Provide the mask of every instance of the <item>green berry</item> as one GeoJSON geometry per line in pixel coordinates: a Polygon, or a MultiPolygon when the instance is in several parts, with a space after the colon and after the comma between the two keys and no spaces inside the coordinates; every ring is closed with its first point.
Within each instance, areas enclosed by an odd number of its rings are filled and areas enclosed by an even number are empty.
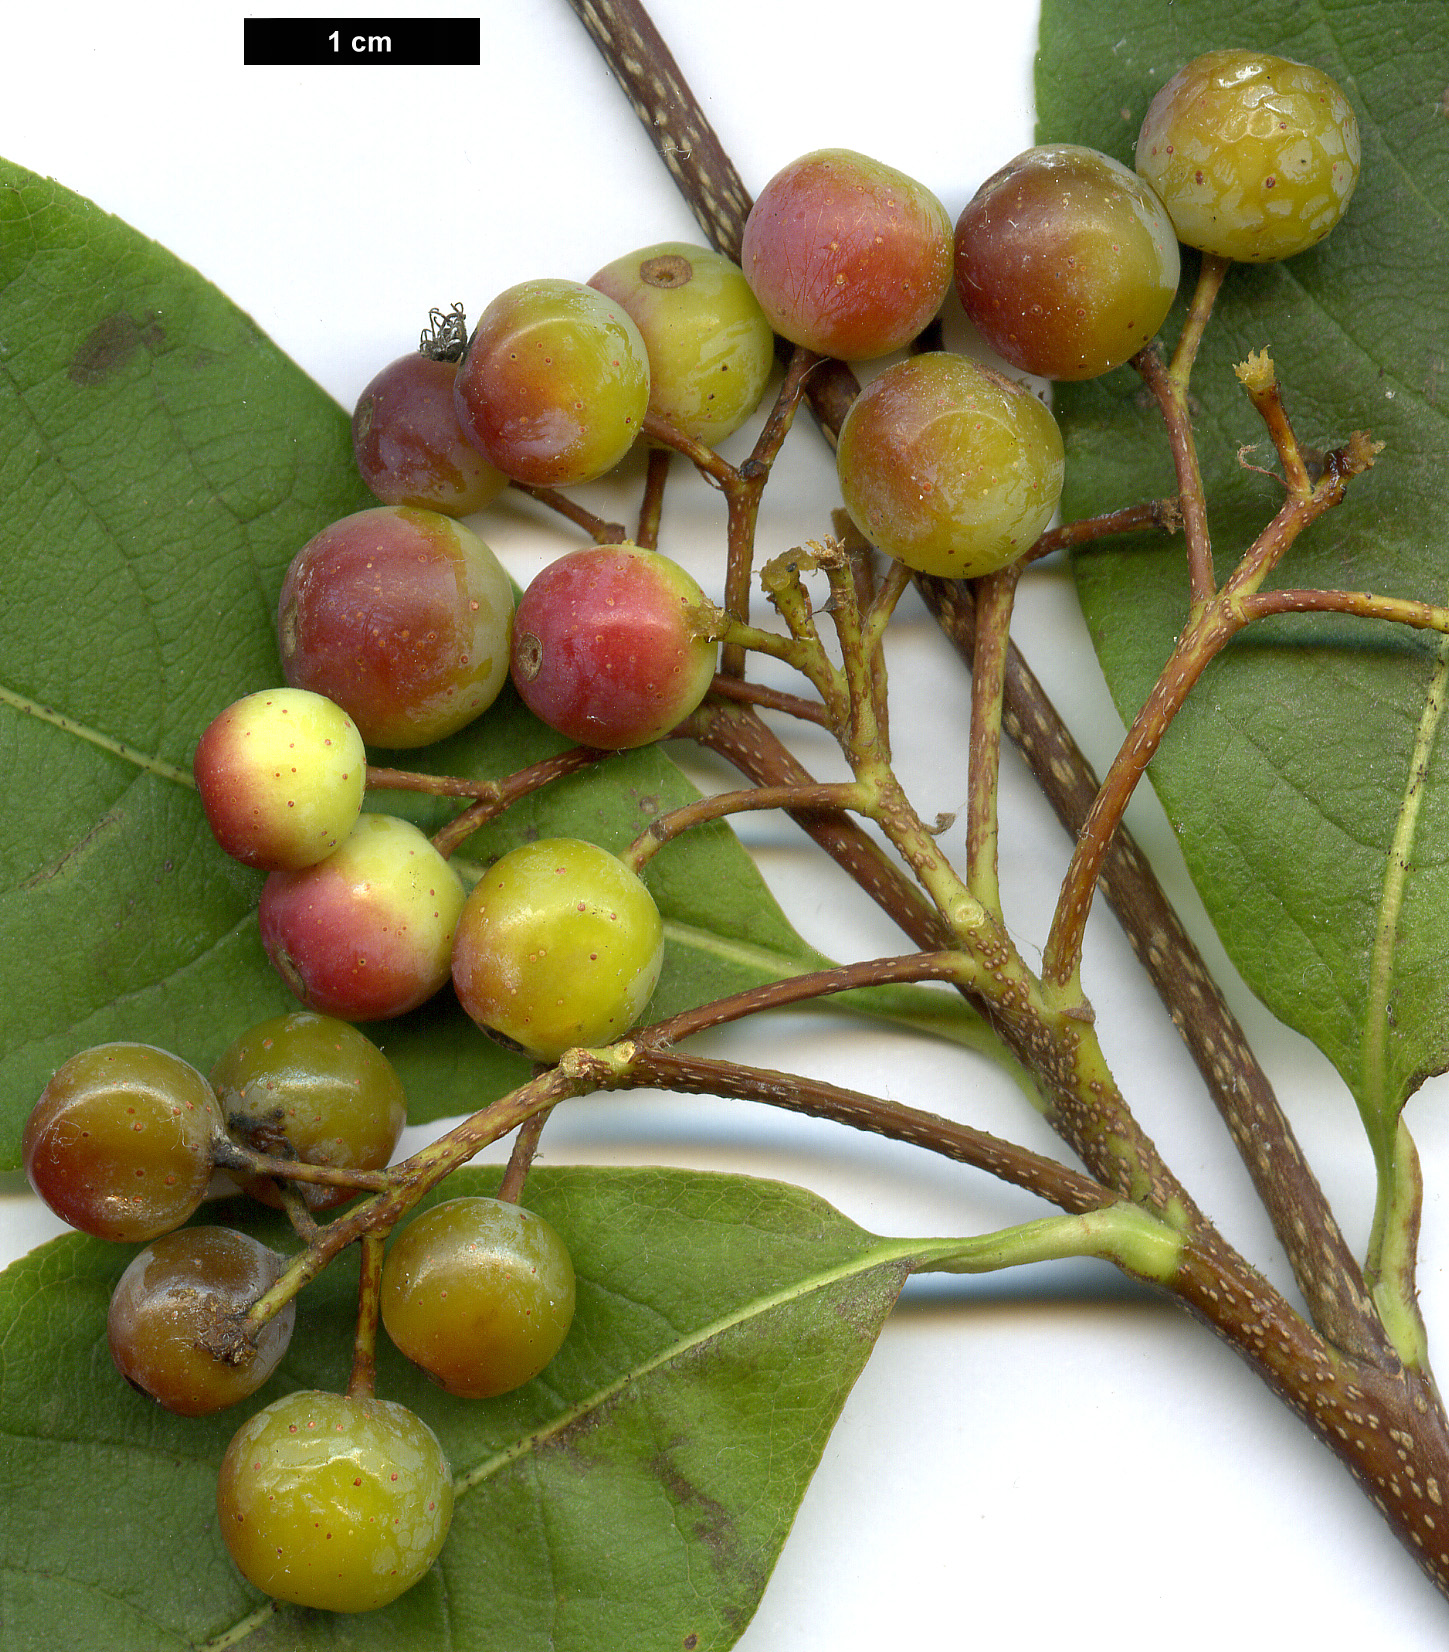
{"type": "Polygon", "coordinates": [[[774,364],[774,335],[739,266],[715,251],[681,242],[665,242],[642,248],[610,263],[591,277],[589,285],[613,298],[634,320],[645,342],[650,366],[649,409],[694,439],[713,446],[733,432],[757,407],[774,364]]]}
{"type": "Polygon", "coordinates": [[[943,577],[970,578],[993,572],[1021,556],[1049,523],[1059,500],[1064,474],[1063,439],[1050,411],[1026,387],[963,357],[936,351],[914,357],[884,370],[857,396],[843,422],[837,446],[837,466],[844,502],[857,527],[880,549],[918,571],[943,577]]]}
{"type": "Polygon", "coordinates": [[[277,1599],[340,1613],[368,1611],[388,1604],[420,1580],[439,1555],[450,1524],[453,1505],[451,1470],[435,1435],[412,1411],[392,1401],[299,1390],[277,1401],[243,1424],[229,1445],[218,1476],[217,1505],[221,1532],[234,1563],[251,1584],[277,1599]]]}
{"type": "Polygon", "coordinates": [[[539,1374],[559,1350],[569,1330],[575,1307],[575,1275],[569,1253],[558,1233],[544,1218],[518,1205],[480,1196],[445,1201],[415,1218],[395,1237],[384,1264],[381,1292],[382,1321],[397,1348],[449,1392],[467,1398],[489,1397],[511,1391],[539,1374]]]}
{"type": "MultiPolygon", "coordinates": [[[[211,1070],[211,1082],[225,1114],[228,1129],[256,1151],[339,1168],[377,1170],[387,1166],[407,1120],[407,1101],[400,1079],[383,1053],[351,1024],[329,1016],[298,1012],[266,1020],[236,1039],[211,1070]]],[[[297,1184],[306,1203],[315,1209],[328,1208],[355,1197],[350,1189],[303,1182],[297,1184]]],[[[243,1184],[256,1196],[274,1205],[280,1202],[270,1178],[247,1178],[243,1184]]]]}
{"type": "Polygon", "coordinates": [[[579,839],[555,839],[526,844],[506,854],[483,874],[463,907],[453,951],[453,982],[462,1006],[477,1024],[510,1040],[537,1059],[551,1062],[572,1046],[598,1046],[624,1035],[638,1018],[658,981],[663,957],[663,926],[656,904],[640,878],[608,851],[579,839]]]}
{"type": "Polygon", "coordinates": [[[1322,240],[1343,216],[1357,181],[1360,162],[1359,128],[1352,108],[1337,83],[1316,67],[1244,49],[1210,51],[1186,65],[1156,94],[1144,119],[1137,142],[1136,169],[1163,200],[1181,242],[1240,262],[1263,262],[1291,257],[1322,240]]]}
{"type": "Polygon", "coordinates": [[[547,279],[522,283],[497,296],[481,316],[455,379],[455,407],[462,432],[494,466],[513,479],[530,485],[564,487],[595,479],[616,466],[636,440],[649,400],[649,361],[645,344],[634,322],[614,300],[591,287],[569,281],[547,279]]]}

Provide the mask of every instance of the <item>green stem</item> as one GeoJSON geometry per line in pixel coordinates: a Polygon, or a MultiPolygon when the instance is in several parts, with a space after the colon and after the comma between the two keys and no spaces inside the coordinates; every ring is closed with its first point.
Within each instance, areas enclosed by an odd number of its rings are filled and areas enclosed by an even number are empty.
{"type": "Polygon", "coordinates": [[[977,1274],[1044,1261],[1093,1256],[1112,1262],[1134,1278],[1165,1285],[1174,1278],[1188,1243],[1181,1232],[1132,1203],[1120,1202],[1081,1214],[1054,1216],[966,1239],[942,1242],[915,1270],[977,1274]]]}

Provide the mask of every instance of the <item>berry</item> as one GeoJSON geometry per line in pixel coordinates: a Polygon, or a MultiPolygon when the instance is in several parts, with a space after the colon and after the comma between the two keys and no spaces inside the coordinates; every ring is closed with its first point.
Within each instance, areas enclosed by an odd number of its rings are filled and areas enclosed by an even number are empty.
{"type": "MultiPolygon", "coordinates": [[[[341,1168],[375,1170],[387,1166],[407,1120],[406,1095],[394,1069],[382,1052],[350,1024],[332,1017],[298,1012],[266,1020],[233,1042],[211,1070],[211,1082],[226,1117],[228,1130],[258,1152],[341,1168]]],[[[305,1202],[314,1209],[330,1208],[355,1196],[349,1188],[297,1183],[305,1202]]],[[[281,1204],[269,1177],[245,1178],[247,1190],[271,1205],[281,1204]]]]}
{"type": "Polygon", "coordinates": [[[967,315],[993,351],[1017,368],[1053,379],[1076,380],[1098,376],[1124,363],[1154,336],[1167,315],[1176,292],[1180,270],[1177,238],[1164,206],[1140,178],[1112,158],[1085,147],[1062,144],[1028,149],[983,183],[958,220],[955,235],[956,286],[967,315]]]}
{"type": "Polygon", "coordinates": [[[363,1612],[386,1605],[418,1582],[441,1552],[454,1506],[451,1470],[436,1437],[417,1415],[396,1402],[303,1390],[284,1396],[244,1423],[230,1442],[218,1475],[217,1506],[222,1535],[234,1563],[251,1584],[278,1599],[335,1612],[363,1612]]]}
{"type": "Polygon", "coordinates": [[[893,168],[847,149],[823,149],[803,156],[779,171],[763,188],[745,223],[741,260],[744,272],[771,325],[788,340],[822,354],[854,360],[886,354],[909,343],[935,316],[951,282],[951,224],[943,206],[927,188],[893,168]]]}
{"type": "Polygon", "coordinates": [[[326,695],[348,711],[368,745],[407,749],[435,742],[465,727],[492,704],[506,679],[513,603],[510,580],[489,547],[466,527],[437,512],[403,507],[379,507],[344,518],[319,532],[294,558],[284,580],[278,607],[279,652],[288,684],[326,695]]]}
{"type": "Polygon", "coordinates": [[[453,958],[453,983],[465,1011],[481,1026],[508,1039],[539,1060],[553,1061],[570,1047],[600,1045],[623,1035],[637,1021],[657,982],[663,960],[663,926],[657,907],[643,882],[609,851],[579,839],[552,839],[524,845],[505,854],[482,877],[469,896],[458,925],[453,958]]]}
{"type": "Polygon", "coordinates": [[[204,1340],[232,1326],[281,1276],[283,1258],[245,1233],[221,1227],[194,1226],[159,1237],[137,1255],[121,1276],[108,1307],[107,1335],[114,1364],[128,1382],[172,1412],[188,1416],[211,1414],[249,1397],[269,1378],[288,1348],[296,1316],[291,1302],[264,1324],[253,1343],[244,1344],[235,1362],[209,1352],[204,1340]]]}
{"type": "Polygon", "coordinates": [[[381,1291],[381,1320],[398,1349],[452,1394],[473,1399],[510,1392],[539,1374],[559,1350],[569,1330],[575,1307],[575,1276],[569,1252],[553,1226],[531,1211],[493,1198],[469,1197],[445,1201],[414,1219],[395,1237],[384,1264],[381,1291]]]}
{"type": "Polygon", "coordinates": [[[28,1119],[22,1136],[22,1160],[32,1189],[50,1209],[75,1228],[96,1237],[130,1243],[146,1241],[176,1229],[197,1210],[211,1181],[214,1144],[223,1130],[222,1112],[206,1079],[197,1070],[167,1051],[139,1043],[110,1043],[78,1053],[56,1071],[28,1119]]]}
{"type": "Polygon", "coordinates": [[[353,452],[363,481],[383,504],[428,508],[456,518],[480,509],[497,497],[508,481],[464,436],[458,424],[453,395],[458,363],[415,351],[390,363],[370,381],[357,402],[352,421],[353,452]]]}
{"type": "Polygon", "coordinates": [[[713,446],[733,432],[757,407],[774,364],[774,339],[771,327],[738,266],[717,252],[685,243],[667,242],[646,247],[604,266],[588,283],[616,301],[636,323],[646,345],[650,369],[649,409],[692,438],[713,446]]]}
{"type": "Polygon", "coordinates": [[[331,853],[351,829],[360,812],[366,783],[366,756],[361,734],[348,714],[324,696],[299,689],[286,688],[259,691],[229,705],[203,732],[193,760],[193,772],[206,816],[219,845],[236,860],[264,870],[296,869],[317,863],[331,853]]]}
{"type": "Polygon", "coordinates": [[[1339,86],[1318,68],[1244,49],[1210,51],[1186,65],[1155,96],[1144,119],[1136,147],[1136,169],[1162,199],[1182,242],[1203,251],[1246,262],[1272,261],[1293,256],[1322,240],[1342,217],[1358,180],[1360,147],[1356,116],[1339,86]]]}
{"type": "Polygon", "coordinates": [[[546,724],[581,744],[608,750],[633,748],[664,737],[698,706],[714,679],[717,645],[695,634],[693,623],[707,606],[701,589],[681,567],[659,554],[627,545],[584,548],[556,560],[535,577],[523,596],[515,620],[511,667],[514,684],[527,706],[546,724]]]}
{"type": "Polygon", "coordinates": [[[549,279],[522,283],[501,293],[481,315],[455,380],[455,408],[464,435],[500,470],[517,481],[536,486],[563,487],[591,480],[613,468],[632,447],[649,404],[648,350],[634,322],[610,297],[579,283],[549,279]]]}
{"type": "Polygon", "coordinates": [[[348,1020],[376,1020],[399,1015],[429,999],[449,977],[449,949],[465,896],[458,875],[418,828],[396,817],[365,812],[337,852],[319,865],[296,872],[273,872],[264,886],[258,907],[261,940],[274,966],[301,1002],[319,1013],[348,1020]]]}
{"type": "Polygon", "coordinates": [[[839,432],[837,465],[844,502],[854,522],[879,548],[918,571],[945,577],[975,577],[1003,567],[1025,552],[1051,520],[1061,493],[1064,466],[1061,434],[1050,412],[1030,391],[988,368],[953,354],[927,353],[886,368],[853,402],[839,432]]]}

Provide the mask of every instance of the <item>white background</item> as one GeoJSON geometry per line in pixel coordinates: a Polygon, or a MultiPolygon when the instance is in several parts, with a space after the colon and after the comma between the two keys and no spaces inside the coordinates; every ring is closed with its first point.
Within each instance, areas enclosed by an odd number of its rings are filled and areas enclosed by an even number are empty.
{"type": "MultiPolygon", "coordinates": [[[[744,1645],[751,1652],[849,1652],[881,1644],[1111,1647],[1162,1640],[1185,1652],[1221,1644],[1353,1646],[1386,1636],[1403,1651],[1445,1644],[1449,1612],[1343,1472],[1237,1361],[1172,1306],[1121,1287],[1109,1268],[1079,1264],[975,1281],[915,1281],[852,1397],[744,1645]]],[[[429,306],[463,299],[473,315],[502,287],[537,274],[581,278],[634,245],[700,235],[564,0],[483,0],[482,68],[244,68],[241,14],[188,2],[95,11],[71,34],[54,9],[26,6],[8,21],[0,154],[58,179],[157,238],[212,279],[347,407],[379,365],[412,347],[429,306]]],[[[751,190],[797,153],[829,143],[877,154],[931,185],[954,218],[983,177],[1031,141],[1035,12],[989,0],[730,0],[654,0],[653,14],[751,190]]],[[[1034,1202],[974,1174],[823,1126],[705,1101],[642,1096],[583,1103],[548,1128],[547,1161],[672,1162],[769,1174],[810,1185],[876,1232],[912,1234],[976,1232],[1041,1213],[1034,1202]]],[[[1165,1156],[1233,1239],[1285,1289],[1292,1282],[1196,1077],[1109,919],[1095,923],[1085,972],[1110,1058],[1165,1156]]],[[[1049,1150],[1054,1144],[1004,1079],[960,1052],[833,1020],[794,1018],[720,1038],[711,1047],[883,1093],[997,1129],[1049,1150]]],[[[919,607],[905,607],[891,653],[900,768],[925,817],[964,806],[964,675],[919,607]]],[[[1232,995],[1357,1246],[1371,1210],[1367,1161],[1346,1093],[1311,1047],[1272,1025],[1229,974],[1232,995]]],[[[839,959],[900,950],[896,934],[782,821],[751,816],[741,829],[800,931],[839,959]]],[[[1045,566],[1024,582],[1017,639],[1100,768],[1121,732],[1098,681],[1064,571],[1045,566]]],[[[1067,845],[1012,760],[1003,781],[1003,872],[1010,924],[1030,959],[1043,937],[1067,845]]],[[[825,530],[834,482],[827,449],[802,419],[765,511],[764,555],[825,530]]],[[[716,496],[680,478],[666,513],[664,546],[718,592],[722,514],[716,496]]],[[[521,580],[572,542],[534,515],[510,506],[477,524],[521,580]]],[[[1140,799],[1133,818],[1216,966],[1222,965],[1153,803],[1140,799]]],[[[7,1260],[55,1229],[14,1176],[0,1196],[0,1242],[7,1260]]],[[[1425,1224],[1424,1304],[1431,1323],[1444,1320],[1444,1213],[1431,1201],[1425,1224]]],[[[1427,1095],[1411,1106],[1431,1185],[1446,1171],[1446,1142],[1427,1095]]],[[[625,517],[635,475],[592,491],[595,504],[625,517]]],[[[822,773],[830,756],[811,738],[802,753],[822,773]]],[[[704,785],[727,778],[684,754],[704,785]]]]}

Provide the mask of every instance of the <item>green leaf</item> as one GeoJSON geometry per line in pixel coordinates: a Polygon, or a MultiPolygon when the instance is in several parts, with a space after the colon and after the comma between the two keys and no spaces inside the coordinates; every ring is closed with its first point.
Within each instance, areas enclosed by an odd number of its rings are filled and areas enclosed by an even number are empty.
{"type": "MultiPolygon", "coordinates": [[[[164,250],[54,183],[0,162],[0,612],[0,747],[6,803],[0,835],[0,1169],[17,1164],[20,1126],[52,1070],[78,1048],[118,1037],[163,1044],[206,1070],[232,1038],[258,1020],[294,1006],[260,949],[254,915],[261,879],[227,859],[212,841],[189,778],[191,748],[211,717],[239,695],[279,681],[273,616],[283,574],[294,553],[324,524],[374,502],[355,475],[347,415],[216,291],[164,250]]],[[[794,934],[733,834],[722,825],[691,832],[658,855],[648,874],[671,931],[654,1017],[826,962],[794,934]]],[[[621,849],[659,813],[698,796],[673,765],[656,749],[627,754],[525,801],[462,850],[483,859],[527,837],[572,832],[621,849]]],[[[471,1111],[526,1077],[526,1063],[483,1038],[446,995],[429,1009],[373,1031],[400,1066],[416,1122],[471,1111]]],[[[481,777],[502,776],[563,745],[508,695],[480,722],[426,756],[439,769],[481,777]]],[[[980,1025],[951,996],[895,1000],[895,1008],[940,1004],[930,1019],[971,1041],[980,1025]]],[[[370,802],[435,828],[445,816],[439,805],[403,793],[370,802]]]]}
{"type": "MultiPolygon", "coordinates": [[[[1449,13],[1437,0],[1264,0],[1245,35],[1242,9],[1228,0],[1191,0],[1135,11],[1128,30],[1112,0],[1045,0],[1038,80],[1040,140],[1086,142],[1130,163],[1138,125],[1156,88],[1199,52],[1238,40],[1321,66],[1341,83],[1357,111],[1364,145],[1361,179],[1345,220],[1320,246],[1281,264],[1233,268],[1209,328],[1192,383],[1217,570],[1222,578],[1281,503],[1279,484],[1238,464],[1239,446],[1257,443],[1254,461],[1267,467],[1274,455],[1231,369],[1256,348],[1270,350],[1299,436],[1326,451],[1359,427],[1387,444],[1374,470],[1352,484],[1347,500],[1295,544],[1277,578],[1280,585],[1360,588],[1442,602],[1449,596],[1449,378],[1449,235],[1449,121],[1444,100],[1449,13]]],[[[1445,656],[1437,638],[1381,625],[1309,616],[1254,626],[1213,665],[1172,728],[1150,770],[1203,899],[1236,966],[1273,1011],[1320,1046],[1343,1074],[1381,1148],[1403,1101],[1426,1076],[1449,1067],[1449,758],[1440,726],[1445,656]]],[[[1076,560],[1081,605],[1123,719],[1141,705],[1187,614],[1183,542],[1143,538],[1096,547],[1076,560]]],[[[1174,490],[1165,439],[1128,368],[1094,383],[1057,390],[1068,453],[1065,515],[1077,517],[1174,490]]]]}
{"type": "MultiPolygon", "coordinates": [[[[121,1652],[171,1652],[225,1641],[249,1649],[378,1648],[380,1652],[593,1652],[602,1645],[701,1651],[732,1646],[750,1618],[835,1419],[923,1243],[874,1239],[807,1192],[745,1178],[670,1170],[536,1169],[525,1201],[554,1223],[572,1250],[580,1286],[576,1321],[561,1353],[540,1379],[497,1401],[461,1401],[441,1393],[386,1345],[379,1348],[379,1393],[414,1407],[441,1437],[460,1492],[443,1559],[416,1589],[378,1613],[345,1618],[287,1608],[274,1615],[233,1570],[215,1527],[214,1481],[219,1459],[242,1416],[178,1419],[136,1396],[112,1369],[105,1343],[105,1304],[131,1249],[66,1236],[13,1265],[0,1280],[0,1322],[8,1327],[0,1378],[0,1616],[7,1651],[91,1645],[121,1652]]],[[[342,1261],[307,1289],[299,1304],[298,1331],[284,1365],[245,1413],[294,1388],[345,1384],[356,1278],[355,1262],[342,1261]]],[[[494,1191],[497,1175],[467,1170],[448,1182],[445,1194],[494,1191]]],[[[286,1243],[271,1218],[257,1218],[259,1234],[286,1243]]]]}

